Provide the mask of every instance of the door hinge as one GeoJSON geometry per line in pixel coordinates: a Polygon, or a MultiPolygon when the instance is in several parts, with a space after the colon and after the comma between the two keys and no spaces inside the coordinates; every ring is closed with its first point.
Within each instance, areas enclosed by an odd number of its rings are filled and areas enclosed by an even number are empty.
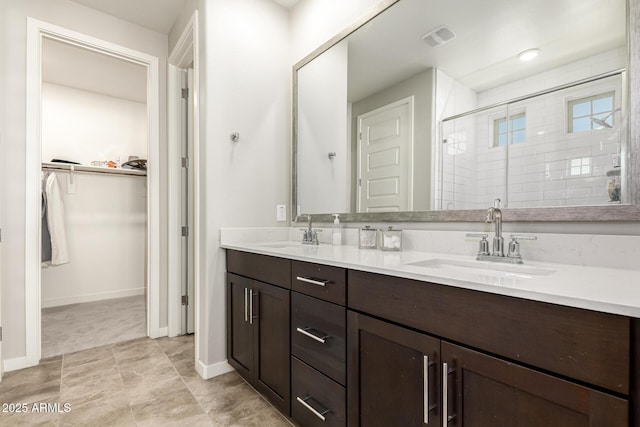
{"type": "Polygon", "coordinates": [[[2,327],[0,327],[0,342],[2,342],[2,337],[3,339],[2,334],[2,327]]]}
{"type": "Polygon", "coordinates": [[[189,95],[189,89],[187,88],[183,88],[181,91],[181,97],[184,99],[188,99],[189,95]]]}
{"type": "Polygon", "coordinates": [[[181,164],[183,168],[189,168],[190,162],[189,163],[189,158],[185,157],[182,157],[181,162],[181,164]]]}
{"type": "Polygon", "coordinates": [[[184,237],[188,237],[189,235],[189,227],[187,226],[182,226],[181,229],[181,235],[184,237]]]}
{"type": "Polygon", "coordinates": [[[2,241],[2,230],[0,227],[0,244],[2,241]]]}
{"type": "Polygon", "coordinates": [[[358,180],[358,185],[361,186],[362,186],[362,180],[360,177],[358,180]]]}
{"type": "Polygon", "coordinates": [[[182,301],[182,305],[184,306],[188,305],[189,300],[188,295],[183,295],[181,301],[182,301]]]}

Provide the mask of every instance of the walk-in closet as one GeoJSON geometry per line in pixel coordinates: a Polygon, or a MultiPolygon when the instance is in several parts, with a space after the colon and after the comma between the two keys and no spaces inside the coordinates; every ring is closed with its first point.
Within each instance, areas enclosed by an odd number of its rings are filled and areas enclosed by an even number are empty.
{"type": "Polygon", "coordinates": [[[147,68],[133,62],[58,40],[43,38],[42,49],[41,124],[42,184],[42,220],[41,229],[42,261],[40,295],[41,301],[41,352],[43,358],[147,335],[146,295],[147,247],[147,182],[146,161],[148,157],[147,84],[147,68]]]}

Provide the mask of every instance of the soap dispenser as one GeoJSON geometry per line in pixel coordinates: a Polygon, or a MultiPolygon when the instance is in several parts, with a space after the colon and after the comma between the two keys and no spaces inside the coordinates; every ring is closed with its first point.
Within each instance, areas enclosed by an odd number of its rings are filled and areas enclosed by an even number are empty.
{"type": "Polygon", "coordinates": [[[342,243],[341,229],[340,226],[339,214],[332,214],[334,217],[333,225],[332,238],[332,244],[335,246],[340,246],[342,243]]]}

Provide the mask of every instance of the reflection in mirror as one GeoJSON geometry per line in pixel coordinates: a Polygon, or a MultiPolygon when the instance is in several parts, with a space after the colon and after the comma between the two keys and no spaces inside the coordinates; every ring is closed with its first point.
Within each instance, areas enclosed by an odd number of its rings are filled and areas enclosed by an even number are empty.
{"type": "Polygon", "coordinates": [[[626,0],[523,0],[516,2],[501,0],[401,0],[307,63],[295,67],[297,81],[294,200],[298,212],[319,213],[391,212],[484,209],[496,196],[504,200],[506,207],[528,207],[628,204],[627,162],[628,151],[627,92],[626,0]],[[534,48],[538,56],[528,61],[519,60],[518,54],[534,48]]]}
{"type": "Polygon", "coordinates": [[[500,198],[504,207],[538,207],[595,205],[627,202],[627,185],[620,182],[625,168],[621,161],[621,147],[626,147],[626,122],[621,101],[623,73],[615,72],[610,76],[532,96],[492,108],[481,109],[442,120],[441,173],[435,178],[438,182],[437,207],[447,209],[483,209],[487,200],[500,198]]]}

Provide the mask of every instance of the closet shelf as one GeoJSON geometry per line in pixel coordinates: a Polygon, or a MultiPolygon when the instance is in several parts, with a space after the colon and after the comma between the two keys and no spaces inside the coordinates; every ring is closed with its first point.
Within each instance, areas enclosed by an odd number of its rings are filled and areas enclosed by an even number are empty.
{"type": "Polygon", "coordinates": [[[54,170],[71,172],[73,167],[73,172],[86,173],[119,175],[136,176],[146,176],[148,172],[143,170],[121,169],[89,166],[60,163],[42,162],[42,170],[54,170]]]}

